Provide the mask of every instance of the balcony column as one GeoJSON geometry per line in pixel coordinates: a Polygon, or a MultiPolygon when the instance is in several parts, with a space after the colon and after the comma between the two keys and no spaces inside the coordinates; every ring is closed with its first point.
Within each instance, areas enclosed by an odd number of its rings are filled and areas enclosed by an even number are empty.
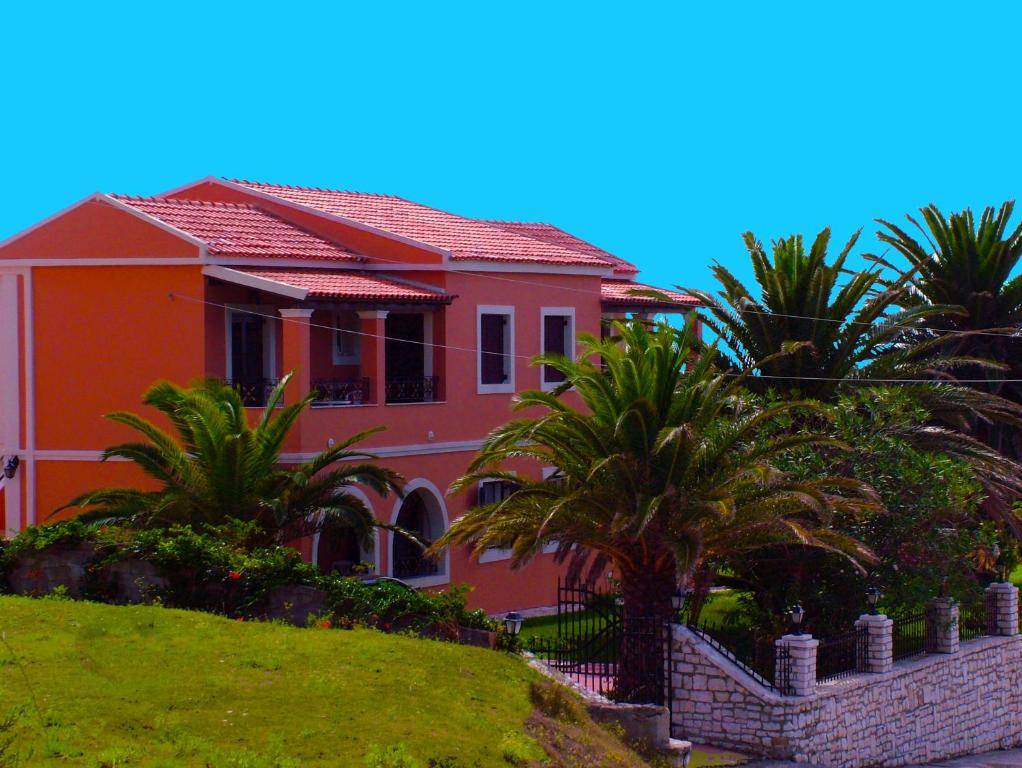
{"type": "Polygon", "coordinates": [[[378,310],[358,311],[360,320],[361,346],[361,375],[369,378],[369,402],[376,404],[385,404],[386,357],[385,321],[389,312],[378,310]]]}
{"type": "Polygon", "coordinates": [[[311,386],[311,345],[310,341],[312,309],[279,309],[282,320],[282,347],[281,354],[283,373],[294,371],[294,377],[289,388],[289,402],[295,402],[309,393],[311,386]]]}

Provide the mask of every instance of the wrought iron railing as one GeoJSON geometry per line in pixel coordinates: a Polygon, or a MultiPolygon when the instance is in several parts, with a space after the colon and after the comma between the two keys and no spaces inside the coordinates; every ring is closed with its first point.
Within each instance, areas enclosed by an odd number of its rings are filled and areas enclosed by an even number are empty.
{"type": "Polygon", "coordinates": [[[243,379],[227,379],[226,384],[237,390],[243,402],[246,407],[262,407],[266,405],[270,394],[280,381],[276,379],[268,378],[247,378],[243,379]]]}
{"type": "Polygon", "coordinates": [[[670,678],[666,671],[670,664],[669,627],[660,619],[636,617],[623,618],[619,596],[611,592],[602,592],[574,583],[558,582],[558,637],[532,637],[524,641],[525,648],[581,686],[612,698],[663,704],[671,700],[669,689],[670,678]]]}
{"type": "Polygon", "coordinates": [[[965,641],[988,635],[987,618],[983,603],[959,606],[959,641],[965,641]]]}
{"type": "Polygon", "coordinates": [[[370,396],[370,380],[366,377],[351,379],[324,379],[312,381],[310,386],[317,393],[312,406],[335,405],[355,405],[369,402],[370,396]]]}
{"type": "Polygon", "coordinates": [[[401,376],[387,377],[385,384],[385,402],[390,403],[401,403],[430,402],[440,400],[440,378],[436,376],[423,376],[419,377],[401,376]]]}
{"type": "Polygon", "coordinates": [[[865,671],[868,645],[868,628],[863,626],[846,633],[821,640],[817,650],[817,682],[822,683],[847,677],[865,671]]]}
{"type": "Polygon", "coordinates": [[[790,657],[784,647],[779,652],[774,639],[757,634],[745,628],[731,627],[710,624],[705,622],[699,625],[689,624],[688,628],[727,658],[744,669],[749,675],[762,684],[783,694],[790,694],[790,657]]]}
{"type": "Polygon", "coordinates": [[[933,622],[927,622],[925,612],[894,619],[893,634],[893,660],[896,661],[925,653],[928,647],[933,647],[936,643],[935,634],[931,630],[932,637],[928,638],[928,624],[933,628],[933,622]]]}
{"type": "Polygon", "coordinates": [[[421,555],[405,558],[395,559],[393,563],[393,575],[398,578],[415,578],[436,575],[440,572],[440,563],[436,560],[421,555]]]}

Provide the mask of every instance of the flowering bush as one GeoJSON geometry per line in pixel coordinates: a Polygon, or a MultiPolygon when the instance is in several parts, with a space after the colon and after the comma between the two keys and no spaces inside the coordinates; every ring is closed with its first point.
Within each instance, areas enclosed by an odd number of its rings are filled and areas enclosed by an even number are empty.
{"type": "Polygon", "coordinates": [[[253,524],[237,522],[196,530],[189,526],[141,530],[90,525],[74,520],[49,526],[29,528],[0,551],[0,569],[14,562],[22,553],[86,541],[96,544],[96,555],[85,568],[84,594],[92,600],[115,601],[117,585],[108,575],[109,566],[121,561],[144,561],[156,566],[168,585],[152,596],[168,606],[212,611],[239,618],[261,617],[267,593],[277,587],[292,585],[315,587],[328,593],[328,613],[313,624],[322,629],[366,626],[388,631],[426,632],[437,627],[451,628],[439,635],[454,635],[457,625],[496,631],[499,627],[481,611],[468,611],[465,603],[469,587],[455,586],[444,592],[420,592],[390,581],[364,582],[357,578],[320,573],[316,566],[304,561],[294,548],[278,546],[251,549],[246,543],[253,540],[253,524]]]}

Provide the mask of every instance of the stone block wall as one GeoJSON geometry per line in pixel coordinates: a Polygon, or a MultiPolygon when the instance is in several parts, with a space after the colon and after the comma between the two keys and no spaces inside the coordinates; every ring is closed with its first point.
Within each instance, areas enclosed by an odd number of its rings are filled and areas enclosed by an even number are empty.
{"type": "Polygon", "coordinates": [[[787,759],[833,768],[894,767],[935,761],[966,754],[1022,745],[1022,636],[983,637],[962,643],[958,653],[930,654],[896,663],[883,673],[866,673],[819,685],[809,696],[782,696],[763,686],[687,628],[673,627],[672,680],[674,695],[672,736],[746,751],[764,757],[787,759]]]}

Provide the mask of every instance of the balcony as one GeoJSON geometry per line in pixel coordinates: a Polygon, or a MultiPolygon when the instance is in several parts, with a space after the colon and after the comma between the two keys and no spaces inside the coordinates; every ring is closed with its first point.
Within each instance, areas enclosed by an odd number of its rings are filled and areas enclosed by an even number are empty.
{"type": "Polygon", "coordinates": [[[258,377],[239,379],[226,379],[225,383],[236,390],[241,397],[243,404],[247,407],[263,407],[267,404],[270,394],[279,383],[278,379],[258,377]]]}
{"type": "Polygon", "coordinates": [[[350,379],[327,379],[313,380],[310,385],[316,396],[312,403],[313,407],[360,405],[368,403],[371,399],[370,381],[368,377],[350,379]]]}
{"type": "Polygon", "coordinates": [[[440,376],[395,376],[386,378],[385,387],[385,403],[392,404],[432,402],[440,399],[440,376]]]}

